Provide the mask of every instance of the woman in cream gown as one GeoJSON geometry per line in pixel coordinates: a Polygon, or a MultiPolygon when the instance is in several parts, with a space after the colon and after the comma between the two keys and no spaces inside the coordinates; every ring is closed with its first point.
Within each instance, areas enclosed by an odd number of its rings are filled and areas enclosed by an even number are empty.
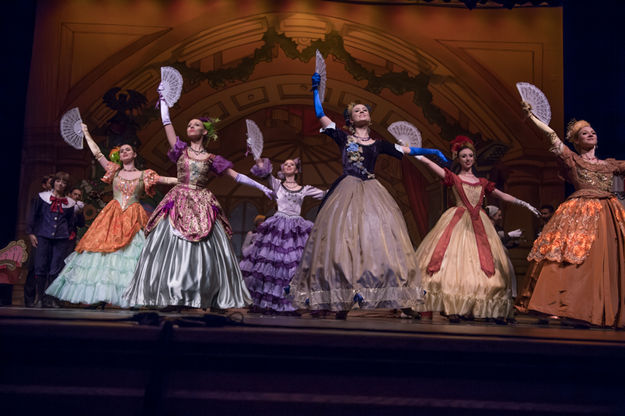
{"type": "Polygon", "coordinates": [[[421,156],[416,157],[441,178],[446,186],[451,187],[457,205],[445,211],[434,227],[426,236],[415,253],[423,278],[423,286],[426,291],[425,303],[415,305],[418,311],[438,311],[448,316],[451,322],[458,322],[460,318],[493,318],[498,322],[503,322],[512,316],[513,310],[512,288],[511,281],[513,274],[505,249],[487,214],[481,207],[485,195],[490,195],[508,202],[524,206],[538,216],[538,211],[527,203],[496,189],[493,183],[474,175],[473,170],[475,150],[472,142],[468,137],[458,136],[452,143],[452,157],[458,160],[460,170],[457,174],[421,156]]]}

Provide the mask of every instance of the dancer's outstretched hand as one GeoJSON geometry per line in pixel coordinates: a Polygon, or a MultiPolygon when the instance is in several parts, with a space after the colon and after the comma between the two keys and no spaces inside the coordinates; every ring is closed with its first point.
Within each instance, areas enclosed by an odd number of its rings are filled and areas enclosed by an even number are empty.
{"type": "Polygon", "coordinates": [[[440,150],[436,149],[422,148],[414,147],[410,147],[410,155],[433,155],[439,158],[442,162],[446,164],[450,162],[449,161],[440,150]]]}

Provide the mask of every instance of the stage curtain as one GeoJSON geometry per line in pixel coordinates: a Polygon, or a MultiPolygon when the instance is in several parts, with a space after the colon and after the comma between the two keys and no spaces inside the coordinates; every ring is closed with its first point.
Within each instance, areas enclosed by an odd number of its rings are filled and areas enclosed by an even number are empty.
{"type": "Polygon", "coordinates": [[[407,193],[409,200],[413,216],[415,220],[421,239],[425,236],[428,230],[427,199],[425,189],[427,183],[424,177],[414,165],[409,161],[408,157],[404,157],[401,162],[403,179],[403,183],[407,193]]]}

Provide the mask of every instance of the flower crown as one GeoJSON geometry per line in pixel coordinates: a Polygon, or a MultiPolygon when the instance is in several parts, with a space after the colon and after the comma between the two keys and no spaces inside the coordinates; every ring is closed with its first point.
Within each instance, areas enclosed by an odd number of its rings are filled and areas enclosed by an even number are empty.
{"type": "Polygon", "coordinates": [[[217,140],[218,136],[216,130],[215,124],[221,121],[217,118],[212,118],[200,117],[199,119],[202,123],[207,132],[206,136],[209,142],[210,141],[217,140]]]}
{"type": "Polygon", "coordinates": [[[452,159],[456,159],[459,151],[464,147],[469,148],[475,153],[474,143],[471,139],[466,136],[458,135],[455,139],[451,141],[451,147],[452,159]]]}
{"type": "Polygon", "coordinates": [[[114,146],[109,153],[109,160],[120,165],[122,165],[122,163],[120,157],[120,146],[114,146]]]}

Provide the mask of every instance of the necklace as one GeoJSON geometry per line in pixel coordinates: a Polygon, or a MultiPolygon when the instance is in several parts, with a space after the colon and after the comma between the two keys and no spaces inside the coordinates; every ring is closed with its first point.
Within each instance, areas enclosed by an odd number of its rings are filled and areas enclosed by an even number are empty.
{"type": "Polygon", "coordinates": [[[367,136],[368,137],[362,137],[355,134],[354,133],[354,137],[355,137],[361,140],[362,141],[367,141],[371,140],[371,137],[367,136]]]}
{"type": "Polygon", "coordinates": [[[190,146],[187,148],[196,154],[196,155],[200,155],[204,153],[206,153],[206,151],[203,147],[200,151],[194,149],[190,146]]]}
{"type": "Polygon", "coordinates": [[[137,170],[137,169],[138,168],[134,167],[130,169],[123,168],[122,170],[128,172],[138,171],[137,170]]]}

